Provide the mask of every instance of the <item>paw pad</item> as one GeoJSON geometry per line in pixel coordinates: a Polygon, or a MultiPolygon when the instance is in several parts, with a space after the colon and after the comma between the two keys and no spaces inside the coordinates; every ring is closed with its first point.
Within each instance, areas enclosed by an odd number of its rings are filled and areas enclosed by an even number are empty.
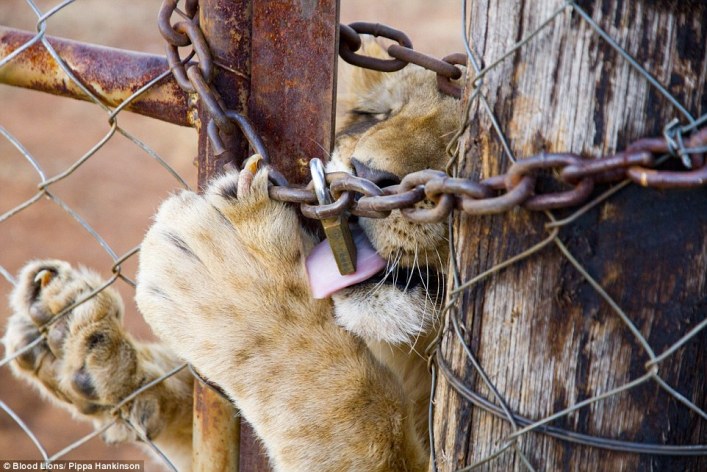
{"type": "Polygon", "coordinates": [[[98,396],[91,375],[86,371],[85,364],[80,370],[75,373],[72,382],[74,389],[84,397],[91,400],[97,400],[98,396]]]}

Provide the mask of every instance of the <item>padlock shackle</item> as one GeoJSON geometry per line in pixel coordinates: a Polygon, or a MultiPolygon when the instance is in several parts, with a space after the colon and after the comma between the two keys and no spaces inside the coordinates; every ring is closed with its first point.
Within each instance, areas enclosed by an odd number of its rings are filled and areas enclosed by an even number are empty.
{"type": "Polygon", "coordinates": [[[320,205],[328,205],[333,202],[332,197],[327,187],[324,167],[322,161],[318,158],[313,158],[309,161],[309,165],[315,194],[320,205]]]}

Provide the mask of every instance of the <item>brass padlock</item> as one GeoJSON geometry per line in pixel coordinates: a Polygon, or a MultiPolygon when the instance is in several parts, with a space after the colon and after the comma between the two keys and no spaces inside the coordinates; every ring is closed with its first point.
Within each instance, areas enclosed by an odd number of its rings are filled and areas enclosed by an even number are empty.
{"type": "MultiPolygon", "coordinates": [[[[322,219],[321,222],[339,271],[343,275],[353,274],[356,270],[356,261],[357,253],[348,222],[349,215],[346,213],[338,217],[332,218],[322,219]]],[[[314,158],[310,160],[310,169],[314,188],[317,199],[320,205],[327,205],[333,202],[331,195],[327,187],[323,165],[320,159],[314,158]]]]}

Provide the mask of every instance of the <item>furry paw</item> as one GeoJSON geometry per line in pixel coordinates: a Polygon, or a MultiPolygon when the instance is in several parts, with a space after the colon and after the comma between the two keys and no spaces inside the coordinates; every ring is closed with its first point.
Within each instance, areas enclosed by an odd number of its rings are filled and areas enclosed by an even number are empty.
{"type": "Polygon", "coordinates": [[[283,297],[302,303],[311,302],[304,266],[304,255],[313,242],[301,231],[296,214],[287,205],[268,199],[268,169],[260,168],[260,156],[254,156],[247,161],[243,171],[227,173],[213,181],[202,195],[187,191],[183,191],[164,202],[156,215],[153,227],[149,230],[141,247],[136,299],[140,310],[157,335],[182,357],[197,367],[199,371],[218,383],[232,375],[234,361],[254,361],[276,341],[288,313],[282,306],[283,297]]]}
{"type": "Polygon", "coordinates": [[[202,195],[184,191],[164,202],[141,246],[136,298],[140,311],[159,337],[203,375],[223,388],[264,441],[277,470],[423,470],[411,423],[406,421],[411,415],[393,372],[382,368],[365,345],[335,324],[330,300],[315,300],[311,297],[304,260],[314,241],[302,231],[296,213],[286,205],[269,199],[267,169],[257,170],[257,158],[248,161],[242,173],[230,173],[213,181],[202,195]]]}
{"type": "MultiPolygon", "coordinates": [[[[11,296],[11,303],[14,314],[10,317],[4,340],[8,357],[23,351],[11,363],[13,373],[38,387],[43,394],[75,414],[102,424],[115,419],[111,411],[115,406],[147,380],[139,362],[140,354],[122,327],[123,305],[119,296],[112,288],[107,288],[92,296],[92,292],[103,285],[104,281],[96,274],[85,269],[74,269],[66,262],[54,260],[32,261],[21,270],[16,287],[11,296]]],[[[125,405],[120,413],[134,424],[141,426],[148,436],[156,434],[161,428],[159,417],[159,401],[148,393],[125,405]]],[[[108,430],[105,436],[108,441],[134,440],[134,434],[122,425],[108,430]]]]}

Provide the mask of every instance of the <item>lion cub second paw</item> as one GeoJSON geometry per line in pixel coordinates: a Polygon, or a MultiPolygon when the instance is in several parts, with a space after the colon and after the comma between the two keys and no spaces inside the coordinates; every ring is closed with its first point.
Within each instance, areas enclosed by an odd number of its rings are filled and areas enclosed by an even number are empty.
{"type": "Polygon", "coordinates": [[[104,433],[104,439],[112,443],[137,439],[135,433],[121,418],[140,428],[149,437],[157,436],[169,418],[161,412],[168,402],[164,401],[163,389],[145,392],[123,406],[120,412],[113,412],[114,407],[139,387],[159,375],[163,368],[175,362],[166,351],[143,348],[130,338],[122,327],[123,303],[116,291],[108,287],[93,295],[91,294],[105,283],[98,275],[85,269],[74,269],[66,262],[55,260],[29,262],[20,273],[17,285],[11,297],[11,303],[14,313],[9,319],[4,341],[8,356],[17,355],[11,363],[13,373],[38,387],[43,394],[76,415],[94,421],[97,427],[117,419],[116,424],[104,433]]]}

